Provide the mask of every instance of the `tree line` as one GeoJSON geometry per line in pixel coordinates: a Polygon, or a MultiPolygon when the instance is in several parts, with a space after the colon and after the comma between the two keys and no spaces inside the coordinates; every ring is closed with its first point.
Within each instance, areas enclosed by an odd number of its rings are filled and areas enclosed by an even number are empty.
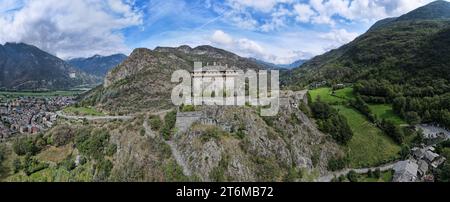
{"type": "MultiPolygon", "coordinates": [[[[445,81],[425,81],[420,85],[413,83],[397,84],[393,84],[385,80],[366,80],[362,81],[359,81],[354,87],[355,92],[360,95],[363,101],[369,103],[383,103],[392,104],[394,112],[401,117],[406,120],[409,124],[414,125],[420,123],[431,123],[438,124],[446,128],[450,128],[450,93],[449,88],[445,81]]],[[[360,103],[362,101],[356,100],[360,103]]]]}

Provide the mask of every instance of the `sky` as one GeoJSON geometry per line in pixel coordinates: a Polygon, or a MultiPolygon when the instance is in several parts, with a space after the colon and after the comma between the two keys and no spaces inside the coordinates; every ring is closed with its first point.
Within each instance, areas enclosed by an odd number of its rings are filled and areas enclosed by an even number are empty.
{"type": "Polygon", "coordinates": [[[64,59],[79,57],[88,57],[96,54],[107,55],[118,53],[130,54],[133,49],[143,47],[152,49],[159,46],[177,47],[184,44],[193,47],[201,45],[210,45],[230,51],[245,57],[251,57],[277,64],[288,64],[300,59],[307,59],[338,47],[351,41],[368,30],[372,24],[381,19],[399,16],[428,3],[433,0],[74,0],[0,0],[0,45],[9,42],[21,42],[34,45],[46,51],[64,59]]]}

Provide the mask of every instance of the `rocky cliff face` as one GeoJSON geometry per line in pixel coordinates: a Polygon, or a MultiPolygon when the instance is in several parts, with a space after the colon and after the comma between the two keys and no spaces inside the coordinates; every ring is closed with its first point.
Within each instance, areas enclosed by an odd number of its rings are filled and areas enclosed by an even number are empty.
{"type": "Polygon", "coordinates": [[[324,134],[317,130],[313,122],[296,106],[300,101],[294,92],[288,98],[284,98],[278,117],[265,118],[259,116],[257,108],[251,107],[204,107],[196,111],[203,113],[202,118],[191,126],[188,131],[175,134],[172,140],[173,146],[179,156],[179,164],[185,169],[185,174],[206,181],[309,181],[320,174],[327,173],[327,160],[336,155],[342,155],[341,149],[324,134]]]}

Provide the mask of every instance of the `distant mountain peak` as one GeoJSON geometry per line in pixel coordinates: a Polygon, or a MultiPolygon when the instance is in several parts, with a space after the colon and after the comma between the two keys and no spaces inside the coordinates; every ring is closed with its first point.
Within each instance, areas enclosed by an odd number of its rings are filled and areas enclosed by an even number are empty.
{"type": "Polygon", "coordinates": [[[126,55],[122,54],[117,54],[106,56],[104,56],[97,54],[93,56],[88,58],[77,58],[69,60],[68,59],[68,63],[77,68],[88,73],[101,77],[104,77],[108,71],[124,61],[127,57],[126,55]]]}
{"type": "Polygon", "coordinates": [[[442,0],[438,0],[416,9],[399,17],[386,18],[375,23],[369,30],[370,31],[397,23],[398,22],[412,21],[429,20],[450,20],[450,2],[442,0]]]}
{"type": "Polygon", "coordinates": [[[397,20],[398,21],[413,20],[433,20],[446,19],[450,19],[450,2],[448,2],[443,0],[439,0],[430,3],[422,7],[416,9],[404,15],[400,16],[397,20]]]}

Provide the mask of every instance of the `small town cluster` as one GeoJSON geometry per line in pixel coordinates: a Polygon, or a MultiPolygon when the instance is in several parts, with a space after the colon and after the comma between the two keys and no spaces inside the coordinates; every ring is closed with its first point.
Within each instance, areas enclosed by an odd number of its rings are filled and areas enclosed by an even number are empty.
{"type": "Polygon", "coordinates": [[[414,182],[418,181],[427,182],[435,182],[435,177],[433,174],[435,170],[447,160],[446,158],[440,155],[436,151],[436,143],[448,140],[450,136],[450,133],[446,130],[442,128],[436,126],[428,125],[418,125],[417,128],[423,131],[425,141],[430,144],[424,144],[419,147],[412,148],[410,157],[406,160],[398,162],[393,169],[395,171],[393,179],[394,182],[414,182]]]}
{"type": "Polygon", "coordinates": [[[2,141],[17,134],[29,133],[30,134],[35,134],[45,130],[51,128],[57,119],[56,111],[75,102],[72,97],[65,97],[61,96],[53,97],[28,97],[24,96],[11,99],[0,98],[0,141],[2,141]]]}

